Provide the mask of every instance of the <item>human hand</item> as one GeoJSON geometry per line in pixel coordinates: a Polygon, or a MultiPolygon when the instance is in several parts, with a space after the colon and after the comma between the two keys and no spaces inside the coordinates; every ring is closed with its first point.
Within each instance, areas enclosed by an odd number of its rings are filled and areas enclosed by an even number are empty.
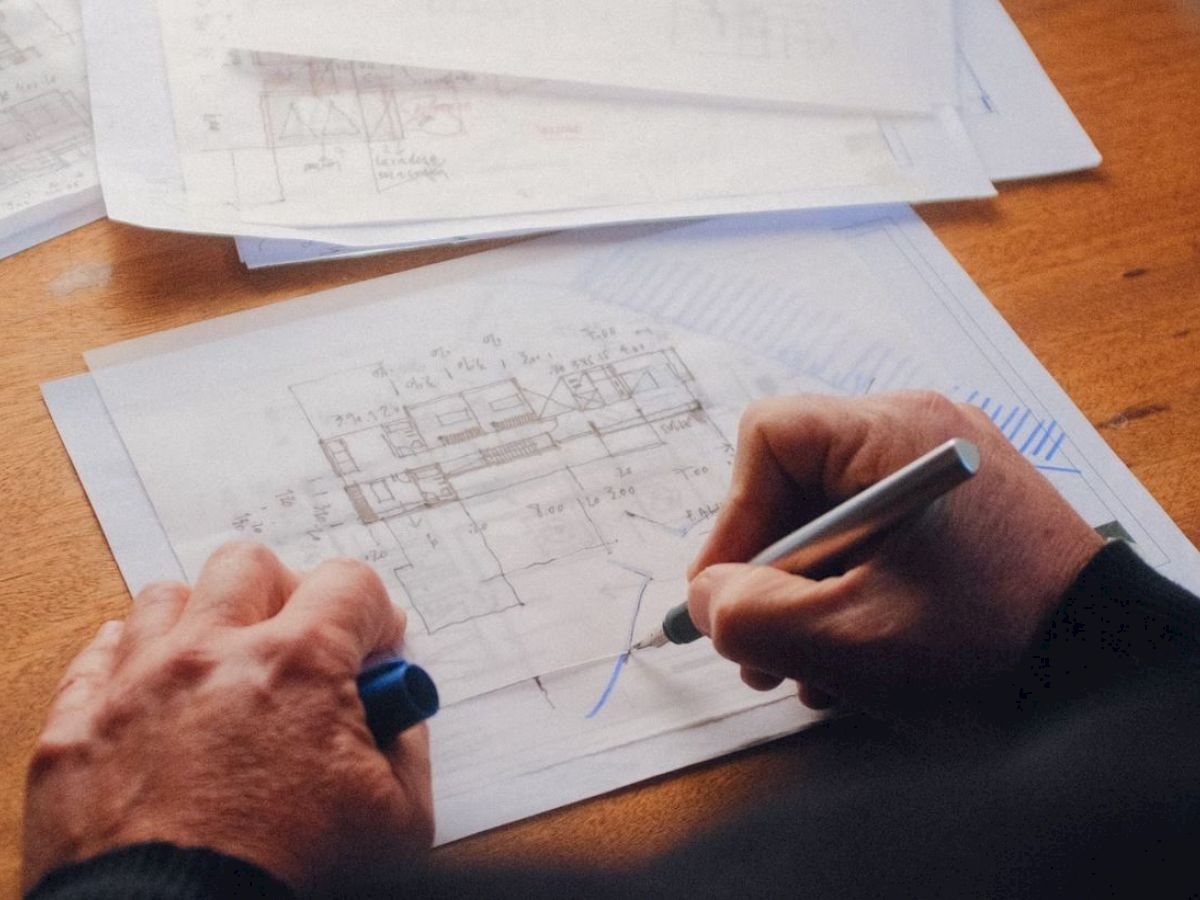
{"type": "Polygon", "coordinates": [[[159,841],[210,848],[254,862],[305,893],[351,886],[360,872],[375,877],[431,845],[433,824],[427,729],[424,724],[409,729],[381,754],[368,731],[354,681],[368,654],[394,649],[404,634],[404,615],[392,606],[378,577],[364,564],[348,560],[328,561],[305,577],[296,576],[260,544],[236,543],[223,546],[207,562],[193,588],[171,583],[153,584],[139,593],[125,622],[108,622],[67,669],[34,752],[27,781],[24,876],[27,889],[52,868],[133,843],[159,841]]]}
{"type": "Polygon", "coordinates": [[[929,393],[904,393],[846,400],[815,395],[763,400],[747,409],[740,425],[731,488],[704,547],[689,569],[689,612],[721,654],[741,664],[743,681],[766,690],[791,677],[799,682],[801,700],[821,708],[841,699],[869,709],[964,688],[1010,669],[1035,638],[1065,590],[1104,542],[978,409],[929,393]],[[954,436],[975,442],[982,456],[979,472],[968,482],[843,560],[841,571],[798,576],[769,567],[740,564],[777,539],[954,436]]]}

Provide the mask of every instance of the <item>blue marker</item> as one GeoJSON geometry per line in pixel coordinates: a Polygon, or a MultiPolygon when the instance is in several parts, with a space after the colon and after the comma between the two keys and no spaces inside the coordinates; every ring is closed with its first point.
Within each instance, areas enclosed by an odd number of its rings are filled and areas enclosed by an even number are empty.
{"type": "Polygon", "coordinates": [[[398,734],[433,715],[440,708],[436,685],[423,668],[402,659],[392,659],[371,667],[357,677],[358,693],[365,709],[367,724],[377,745],[381,748],[387,747],[398,734]]]}

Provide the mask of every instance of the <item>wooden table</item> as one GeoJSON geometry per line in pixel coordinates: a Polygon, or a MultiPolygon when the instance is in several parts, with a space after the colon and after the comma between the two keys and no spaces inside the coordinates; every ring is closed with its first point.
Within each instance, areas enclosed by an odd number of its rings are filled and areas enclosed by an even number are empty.
{"type": "MultiPolygon", "coordinates": [[[[998,199],[927,207],[920,212],[1028,345],[1192,541],[1200,543],[1200,252],[1200,5],[1190,0],[1009,0],[1007,5],[1044,65],[1105,157],[1098,172],[1003,186],[998,199]]],[[[0,262],[0,683],[0,885],[16,894],[24,767],[49,697],[63,666],[105,619],[123,615],[129,599],[95,519],[40,398],[39,383],[85,370],[80,353],[90,348],[365,278],[423,265],[470,251],[434,250],[252,273],[241,267],[229,240],[151,232],[103,221],[0,262]]],[[[476,837],[439,852],[450,858],[627,861],[655,852],[742,803],[751,803],[781,781],[802,778],[814,736],[803,735],[476,837]]]]}

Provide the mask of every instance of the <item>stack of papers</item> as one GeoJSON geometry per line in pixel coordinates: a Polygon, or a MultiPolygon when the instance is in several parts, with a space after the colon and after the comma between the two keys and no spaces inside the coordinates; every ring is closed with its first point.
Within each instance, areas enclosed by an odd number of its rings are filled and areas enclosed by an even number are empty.
{"type": "Polygon", "coordinates": [[[9,251],[99,214],[98,181],[110,217],[146,227],[235,236],[249,266],[601,224],[784,210],[987,197],[997,180],[1093,167],[1099,156],[995,0],[608,0],[506,0],[492,4],[429,0],[365,0],[347,17],[318,0],[82,0],[6,0],[0,7],[0,204],[9,251]]]}

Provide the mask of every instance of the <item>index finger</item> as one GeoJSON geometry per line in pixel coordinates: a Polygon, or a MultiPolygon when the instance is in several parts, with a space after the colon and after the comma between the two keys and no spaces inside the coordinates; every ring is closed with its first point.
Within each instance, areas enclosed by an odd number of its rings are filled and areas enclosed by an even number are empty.
{"type": "Polygon", "coordinates": [[[744,562],[799,523],[815,517],[829,505],[824,484],[831,445],[864,432],[862,427],[854,428],[856,416],[847,402],[812,394],[792,397],[761,400],[749,405],[741,418],[729,491],[703,548],[687,571],[690,579],[710,565],[723,562],[744,562]]]}
{"type": "Polygon", "coordinates": [[[277,615],[268,623],[273,629],[302,634],[323,634],[338,643],[352,659],[347,659],[357,667],[370,654],[394,649],[404,636],[405,616],[402,610],[393,605],[380,578],[370,566],[352,559],[333,559],[325,562],[300,582],[277,615]]]}
{"type": "Polygon", "coordinates": [[[951,437],[978,437],[980,425],[945,396],[924,390],[851,398],[809,394],[759,401],[749,406],[741,421],[729,495],[704,548],[689,570],[689,578],[716,562],[743,562],[791,530],[855,494],[951,437]]]}

